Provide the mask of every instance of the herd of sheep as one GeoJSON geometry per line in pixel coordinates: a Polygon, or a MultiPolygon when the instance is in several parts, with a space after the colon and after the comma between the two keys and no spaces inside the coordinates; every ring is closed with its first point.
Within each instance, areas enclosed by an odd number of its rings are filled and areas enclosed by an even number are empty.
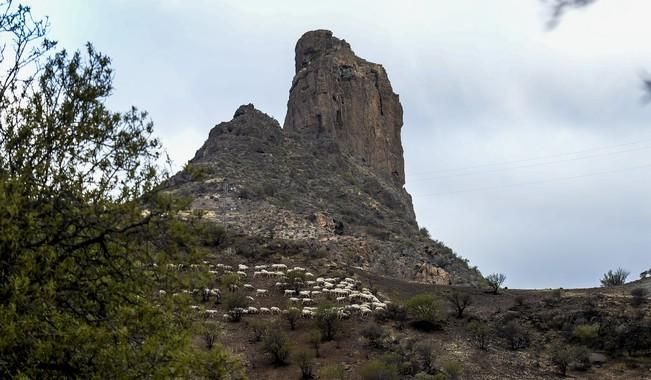
{"type": "MultiPolygon", "coordinates": [[[[206,318],[216,318],[221,314],[225,320],[231,320],[233,311],[242,314],[255,315],[259,314],[278,315],[287,314],[292,309],[298,309],[303,318],[314,318],[320,303],[337,304],[332,307],[340,320],[356,316],[363,318],[376,311],[385,310],[390,301],[380,299],[367,288],[361,288],[361,281],[348,277],[317,277],[305,268],[296,266],[291,268],[284,264],[257,265],[252,268],[244,264],[234,266],[222,264],[210,264],[204,261],[204,265],[167,264],[169,268],[179,271],[199,271],[205,269],[218,281],[221,277],[230,273],[236,273],[241,281],[240,285],[230,283],[229,288],[230,292],[243,291],[250,306],[221,311],[215,309],[205,308],[200,305],[191,305],[192,309],[203,314],[206,318]],[[300,272],[300,275],[292,274],[290,282],[288,278],[292,272],[300,272]]],[[[214,300],[214,304],[219,304],[222,296],[221,290],[213,287],[203,289],[184,290],[180,293],[172,293],[176,295],[184,293],[192,295],[194,299],[200,299],[204,304],[214,300]]],[[[168,292],[160,289],[159,293],[162,297],[168,292]]]]}

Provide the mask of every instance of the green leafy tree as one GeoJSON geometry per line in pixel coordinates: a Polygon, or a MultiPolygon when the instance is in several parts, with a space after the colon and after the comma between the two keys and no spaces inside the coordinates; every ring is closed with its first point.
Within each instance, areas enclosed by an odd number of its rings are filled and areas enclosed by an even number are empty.
{"type": "Polygon", "coordinates": [[[0,41],[6,42],[0,55],[0,240],[0,378],[176,378],[191,377],[197,363],[186,359],[192,353],[189,308],[184,297],[153,298],[160,288],[176,285],[176,279],[163,274],[164,262],[181,253],[187,257],[199,254],[190,223],[182,222],[177,213],[184,204],[163,193],[167,173],[158,165],[163,153],[160,142],[153,137],[153,125],[146,113],[133,108],[123,113],[110,111],[105,103],[113,91],[110,59],[88,44],[83,52],[53,52],[56,43],[45,39],[48,23],[32,19],[29,7],[0,0],[0,41]]]}

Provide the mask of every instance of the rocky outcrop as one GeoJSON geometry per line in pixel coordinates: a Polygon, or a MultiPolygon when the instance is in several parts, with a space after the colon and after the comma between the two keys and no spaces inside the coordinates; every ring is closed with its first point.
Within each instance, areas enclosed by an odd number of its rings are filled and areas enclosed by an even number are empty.
{"type": "Polygon", "coordinates": [[[415,275],[415,280],[419,282],[426,283],[441,285],[447,285],[451,284],[451,279],[449,273],[443,269],[428,263],[424,263],[420,265],[419,264],[419,268],[415,275]]]}
{"type": "Polygon", "coordinates": [[[441,243],[429,239],[419,232],[410,196],[405,189],[400,130],[402,126],[402,109],[382,66],[368,62],[356,56],[345,41],[333,37],[331,32],[321,30],[307,33],[296,44],[296,73],[290,93],[284,128],[273,118],[249,104],[240,106],[230,121],[219,123],[211,129],[208,138],[185,168],[171,179],[172,191],[192,200],[189,212],[201,211],[200,215],[230,231],[226,247],[220,246],[220,254],[227,253],[266,261],[271,255],[290,255],[368,270],[379,274],[430,283],[477,283],[480,273],[470,268],[441,243]]]}
{"type": "Polygon", "coordinates": [[[295,45],[295,63],[296,73],[291,86],[284,129],[310,136],[315,139],[328,138],[334,139],[343,152],[350,154],[376,170],[378,174],[389,177],[396,186],[401,187],[405,184],[403,153],[400,134],[403,123],[403,112],[398,96],[393,91],[385,70],[381,65],[369,62],[356,56],[347,42],[334,37],[330,31],[324,30],[306,32],[295,45]]]}

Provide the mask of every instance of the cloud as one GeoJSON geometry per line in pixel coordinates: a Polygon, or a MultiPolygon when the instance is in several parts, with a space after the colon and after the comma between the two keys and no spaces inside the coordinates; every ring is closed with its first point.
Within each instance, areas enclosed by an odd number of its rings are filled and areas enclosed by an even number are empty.
{"type": "Polygon", "coordinates": [[[538,1],[509,0],[306,2],[120,1],[90,2],[38,0],[30,2],[37,13],[51,15],[53,37],[72,50],[89,40],[112,57],[116,71],[114,106],[122,109],[134,103],[150,111],[162,139],[178,168],[194,154],[214,124],[230,118],[238,105],[250,102],[283,122],[293,70],[294,41],[306,30],[326,27],[347,40],[361,57],[384,65],[406,111],[402,138],[406,156],[407,188],[413,195],[419,222],[486,273],[498,271],[506,273],[510,287],[594,286],[603,272],[621,265],[636,273],[649,266],[651,209],[649,169],[624,169],[651,163],[651,149],[622,152],[628,148],[641,148],[650,137],[651,108],[640,106],[639,72],[648,66],[651,71],[651,53],[640,41],[651,32],[647,19],[651,5],[643,0],[600,1],[588,9],[568,13],[554,31],[544,30],[548,14],[538,1]],[[521,160],[534,166],[496,165],[470,170],[456,169],[521,160]],[[588,149],[594,157],[570,160],[588,155],[567,154],[588,149]],[[424,179],[439,176],[443,170],[449,178],[424,179]]]}

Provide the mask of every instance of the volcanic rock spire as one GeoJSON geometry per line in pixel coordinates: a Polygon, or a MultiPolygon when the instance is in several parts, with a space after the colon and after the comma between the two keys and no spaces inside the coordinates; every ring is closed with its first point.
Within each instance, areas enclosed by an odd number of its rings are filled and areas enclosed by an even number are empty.
{"type": "Polygon", "coordinates": [[[333,139],[342,151],[355,157],[375,170],[378,174],[391,178],[393,184],[400,188],[405,184],[403,153],[400,134],[403,123],[403,113],[399,98],[393,91],[385,70],[381,65],[369,62],[355,55],[346,41],[335,38],[329,30],[316,30],[305,33],[298,41],[295,50],[295,64],[296,72],[290,91],[287,114],[284,123],[284,130],[300,133],[314,139],[329,138],[333,139]]]}

